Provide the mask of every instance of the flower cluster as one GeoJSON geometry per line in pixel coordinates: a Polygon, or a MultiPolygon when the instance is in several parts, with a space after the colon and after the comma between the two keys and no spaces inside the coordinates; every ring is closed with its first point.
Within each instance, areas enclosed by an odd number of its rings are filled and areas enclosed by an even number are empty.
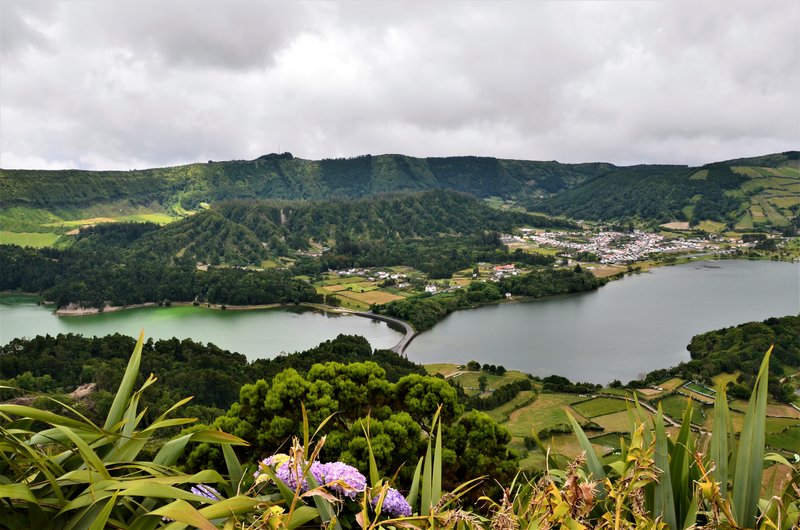
{"type": "Polygon", "coordinates": [[[276,476],[292,490],[296,490],[300,481],[300,490],[303,492],[310,490],[308,481],[304,473],[307,467],[316,482],[321,485],[324,481],[323,474],[323,465],[316,461],[312,462],[309,467],[306,461],[300,460],[293,460],[289,459],[277,467],[275,472],[276,476]]]}
{"type": "MultiPolygon", "coordinates": [[[[260,479],[264,467],[272,467],[275,471],[275,475],[291,489],[296,490],[299,481],[301,493],[310,490],[307,478],[303,476],[301,481],[299,480],[305,469],[309,471],[319,485],[325,485],[329,490],[354,500],[357,494],[367,491],[367,478],[353,466],[338,461],[323,464],[315,460],[310,464],[300,459],[296,460],[284,454],[278,454],[262,460],[259,465],[259,469],[254,474],[257,481],[264,480],[266,476],[260,479]]],[[[399,491],[393,488],[389,488],[384,498],[381,511],[391,516],[400,517],[407,517],[413,513],[410,505],[399,491]]],[[[377,506],[379,496],[375,496],[371,502],[373,507],[377,506]]]]}
{"type": "MultiPolygon", "coordinates": [[[[384,498],[381,511],[395,517],[409,517],[412,513],[412,508],[400,492],[393,488],[389,488],[384,498]]],[[[371,503],[373,507],[377,506],[379,500],[379,496],[377,496],[372,499],[371,503]]]]}
{"type": "Polygon", "coordinates": [[[322,465],[324,481],[332,491],[345,495],[351,499],[355,499],[356,493],[363,492],[366,488],[366,477],[355,468],[347,464],[340,462],[333,462],[322,465]]]}

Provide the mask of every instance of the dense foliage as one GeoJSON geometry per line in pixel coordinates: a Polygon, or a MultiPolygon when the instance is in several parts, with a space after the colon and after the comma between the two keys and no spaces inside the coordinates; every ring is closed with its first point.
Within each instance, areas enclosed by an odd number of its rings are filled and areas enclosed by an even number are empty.
{"type": "MultiPolygon", "coordinates": [[[[142,403],[149,405],[147,419],[155,418],[167,410],[172,403],[187,396],[194,396],[189,412],[210,422],[238,399],[240,386],[261,379],[269,381],[278,373],[289,367],[305,374],[314,364],[335,360],[346,363],[371,361],[385,369],[387,380],[395,382],[405,375],[425,373],[422,367],[389,350],[372,350],[365,338],[357,336],[341,335],[303,352],[281,355],[272,359],[260,359],[248,362],[244,355],[223,350],[212,344],[203,344],[187,339],[149,340],[143,344],[142,374],[156,374],[163,382],[146,390],[142,395],[142,403]]],[[[0,379],[6,385],[40,393],[68,393],[83,384],[95,383],[97,394],[89,397],[96,414],[101,414],[110,403],[110,393],[118,386],[128,359],[126,352],[132,350],[135,343],[133,338],[117,334],[100,337],[85,337],[74,334],[60,334],[56,336],[38,336],[31,339],[17,338],[0,348],[0,379]]],[[[5,398],[13,394],[8,389],[5,398]]]]}
{"type": "Polygon", "coordinates": [[[286,153],[263,156],[251,161],[212,162],[165,168],[126,171],[80,171],[0,170],[0,200],[8,206],[21,205],[49,208],[77,207],[122,199],[138,204],[156,201],[165,206],[179,204],[190,210],[202,202],[217,202],[230,199],[324,199],[334,197],[359,197],[403,190],[450,189],[467,192],[481,197],[496,196],[506,197],[534,192],[555,192],[614,168],[611,164],[566,164],[499,159],[486,157],[417,158],[400,155],[365,156],[347,159],[302,160],[286,153]]]}
{"type": "MultiPolygon", "coordinates": [[[[241,388],[239,400],[226,414],[215,421],[213,426],[251,441],[251,447],[239,449],[239,454],[251,461],[268,456],[291,441],[292,436],[301,436],[304,413],[312,425],[321,425],[331,416],[320,433],[327,435],[323,455],[326,459],[342,461],[364,470],[369,466],[369,451],[365,431],[369,430],[371,449],[380,468],[399,472],[405,480],[410,480],[416,462],[424,452],[428,436],[433,433],[432,419],[439,408],[446,441],[443,459],[445,470],[444,483],[451,487],[478,474],[490,474],[499,480],[511,478],[516,471],[517,457],[505,448],[511,438],[506,430],[484,414],[476,411],[466,413],[454,388],[443,379],[419,374],[406,375],[393,384],[386,377],[386,372],[374,362],[343,364],[336,361],[313,365],[304,376],[293,369],[283,370],[269,382],[261,380],[241,388]]],[[[187,460],[190,467],[203,468],[210,464],[222,466],[222,455],[212,446],[199,446],[187,460]]]]}
{"type": "Polygon", "coordinates": [[[39,293],[60,308],[72,304],[84,307],[102,307],[106,304],[121,306],[158,301],[201,302],[236,305],[284,303],[318,302],[323,299],[309,283],[295,279],[287,270],[270,270],[258,271],[235,268],[210,268],[206,271],[198,270],[192,260],[185,258],[170,264],[157,259],[135,259],[136,265],[129,265],[132,256],[124,251],[84,249],[78,246],[64,250],[23,248],[11,245],[0,245],[0,267],[3,271],[0,281],[0,290],[39,293]]]}
{"type": "Polygon", "coordinates": [[[335,199],[291,202],[267,201],[239,201],[222,203],[217,208],[224,217],[253,231],[261,241],[269,241],[274,237],[292,241],[338,241],[345,238],[356,240],[396,240],[444,235],[474,234],[486,230],[509,232],[515,227],[523,225],[542,227],[575,227],[574,223],[520,212],[503,211],[491,208],[473,196],[446,190],[434,190],[425,192],[384,194],[362,199],[335,199]]]}
{"type": "Polygon", "coordinates": [[[748,396],[751,392],[761,359],[761,353],[774,344],[774,349],[769,368],[769,391],[775,399],[786,402],[790,399],[793,388],[780,382],[786,374],[787,369],[794,370],[800,367],[800,316],[790,315],[779,318],[770,318],[760,322],[751,322],[708,332],[693,337],[687,347],[693,360],[669,369],[661,369],[650,372],[640,384],[654,384],[674,375],[687,379],[694,379],[710,384],[713,376],[723,372],[732,373],[741,371],[736,383],[730,383],[729,393],[736,397],[748,396]]]}
{"type": "Polygon", "coordinates": [[[618,451],[600,459],[576,419],[567,414],[582,454],[572,461],[542,446],[548,470],[539,477],[505,476],[503,465],[507,433],[484,414],[472,412],[452,421],[460,411],[452,403],[452,390],[441,379],[412,375],[390,385],[374,363],[314,365],[303,379],[292,368],[276,376],[271,386],[262,381],[246,389],[226,418],[234,429],[250,430],[246,420],[259,420],[258,428],[299,433],[281,449],[272,446],[269,457],[252,466],[241,462],[232,447],[246,445],[246,441],[219,430],[196,427],[170,439],[163,437],[165,431],[193,420],[163,416],[145,427],[140,409],[141,394],[156,382],[152,375],[136,390],[144,343],[140,336],[107,414],[97,425],[84,417],[70,417],[15,403],[0,403],[0,522],[7,528],[111,528],[149,530],[157,527],[254,529],[351,528],[468,529],[551,528],[637,530],[708,528],[747,528],[791,530],[800,518],[800,469],[779,455],[765,453],[766,379],[770,350],[762,362],[737,440],[722,387],[715,402],[711,434],[693,434],[690,403],[677,432],[666,435],[666,421],[660,410],[650,418],[637,403],[629,408],[630,431],[618,451]],[[352,437],[342,457],[360,461],[361,470],[326,456],[331,438],[337,443],[349,438],[347,432],[329,424],[347,424],[375,402],[379,415],[387,398],[404,411],[383,421],[371,418],[356,420],[364,437],[352,437]],[[220,471],[205,469],[191,475],[176,465],[179,459],[194,442],[204,443],[189,460],[222,452],[220,471]],[[385,465],[385,450],[408,453],[412,463],[419,454],[412,478],[385,465]],[[344,418],[329,416],[315,424],[298,401],[298,390],[311,391],[312,414],[341,408],[344,418]],[[476,503],[468,491],[482,492],[488,481],[473,477],[487,467],[501,487],[476,503]],[[412,417],[435,407],[432,419],[412,417]],[[467,473],[468,481],[450,482],[461,473],[467,473]],[[330,436],[315,439],[321,431],[331,431],[330,436]],[[422,441],[418,454],[408,450],[422,441]],[[258,414],[273,409],[278,417],[258,414]]]}
{"type": "Polygon", "coordinates": [[[410,323],[419,331],[427,330],[455,310],[471,307],[484,303],[501,300],[509,292],[512,296],[539,297],[587,291],[596,289],[603,284],[603,280],[596,278],[590,272],[568,269],[544,269],[517,276],[508,276],[497,282],[474,282],[464,289],[455,289],[445,293],[433,295],[427,293],[373,307],[373,312],[402,319],[410,323]]]}
{"type": "Polygon", "coordinates": [[[643,219],[653,219],[663,223],[675,220],[695,221],[706,219],[728,222],[736,219],[741,200],[727,195],[725,191],[738,189],[748,178],[733,172],[728,164],[711,164],[700,170],[705,176],[697,179],[698,169],[684,166],[635,166],[615,170],[566,191],[551,199],[545,200],[532,200],[528,204],[533,209],[550,213],[563,214],[576,219],[608,220],[637,217],[643,219]],[[686,208],[690,206],[693,213],[687,218],[686,208]]]}

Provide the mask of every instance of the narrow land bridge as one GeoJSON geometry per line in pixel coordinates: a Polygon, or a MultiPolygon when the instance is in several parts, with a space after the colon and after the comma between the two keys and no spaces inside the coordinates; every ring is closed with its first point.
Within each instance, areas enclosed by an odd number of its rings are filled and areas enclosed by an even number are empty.
{"type": "Polygon", "coordinates": [[[390,349],[395,352],[402,355],[410,342],[411,342],[416,335],[416,332],[410,324],[402,320],[387,316],[375,314],[371,312],[353,312],[349,314],[352,314],[374,320],[382,321],[402,327],[405,331],[404,337],[394,346],[390,349]]]}

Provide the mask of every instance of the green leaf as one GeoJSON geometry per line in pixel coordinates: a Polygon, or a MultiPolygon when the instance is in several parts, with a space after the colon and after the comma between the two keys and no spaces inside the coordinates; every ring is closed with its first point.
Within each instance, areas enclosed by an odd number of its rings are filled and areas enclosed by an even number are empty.
{"type": "Polygon", "coordinates": [[[434,453],[433,470],[431,490],[431,500],[433,504],[438,504],[442,494],[442,459],[443,455],[442,444],[442,425],[441,417],[437,413],[438,419],[434,453]]]}
{"type": "Polygon", "coordinates": [[[661,404],[659,403],[657,414],[655,418],[655,465],[661,472],[657,482],[654,487],[654,514],[656,517],[660,516],[668,524],[669,528],[677,529],[677,523],[673,493],[669,465],[669,449],[665,429],[664,419],[661,404]]]}
{"type": "Polygon", "coordinates": [[[118,494],[115,492],[97,516],[90,526],[90,530],[102,530],[106,528],[106,524],[111,513],[116,503],[117,498],[118,494]]]}
{"type": "MultiPolygon", "coordinates": [[[[51,412],[22,405],[6,404],[0,404],[0,412],[23,417],[28,418],[55,426],[66,426],[76,430],[91,431],[92,425],[76,420],[64,417],[51,412]]],[[[95,432],[99,434],[100,430],[95,432]]]]}
{"type": "Polygon", "coordinates": [[[191,504],[183,500],[177,500],[151,512],[152,515],[164,517],[205,530],[215,530],[216,526],[191,504]]]}
{"type": "Polygon", "coordinates": [[[710,457],[714,464],[714,468],[712,474],[713,479],[720,484],[720,494],[723,499],[727,498],[728,474],[728,437],[729,411],[727,401],[725,384],[720,383],[716,390],[716,397],[714,405],[714,410],[713,425],[710,446],[710,457]]]}
{"type": "Polygon", "coordinates": [[[416,504],[417,498],[419,494],[420,489],[420,485],[421,473],[423,465],[423,457],[420,458],[414,472],[411,484],[411,487],[408,495],[407,500],[413,508],[416,504]]]}
{"type": "Polygon", "coordinates": [[[369,467],[370,483],[371,487],[376,487],[380,480],[380,475],[371,444],[369,427],[371,418],[369,414],[368,414],[364,422],[362,422],[362,430],[364,431],[368,449],[369,467]]]}
{"type": "Polygon", "coordinates": [[[574,431],[580,445],[586,456],[586,463],[589,471],[595,480],[601,480],[605,479],[606,475],[601,462],[595,451],[580,425],[568,411],[565,411],[574,431]]]}
{"type": "Polygon", "coordinates": [[[293,511],[291,520],[287,524],[288,529],[292,530],[311,521],[319,516],[317,510],[308,506],[301,506],[293,511]]]}
{"type": "Polygon", "coordinates": [[[26,484],[16,484],[0,485],[0,498],[22,500],[36,504],[38,501],[26,484]]]}
{"type": "Polygon", "coordinates": [[[739,526],[750,528],[755,526],[758,513],[758,504],[763,470],[769,361],[773,347],[771,346],[766,354],[759,370],[754,389],[749,402],[739,440],[739,447],[736,462],[736,470],[733,487],[733,513],[739,526]]]}
{"type": "Polygon", "coordinates": [[[247,442],[233,435],[218,430],[209,429],[201,431],[197,431],[171,440],[162,446],[152,463],[166,466],[170,466],[174,465],[189,442],[202,443],[217,443],[237,445],[249,445],[247,442]]]}
{"type": "Polygon", "coordinates": [[[112,404],[104,425],[104,430],[110,430],[122,421],[126,411],[126,406],[131,398],[139,371],[141,360],[144,335],[144,330],[142,330],[128,364],[119,387],[112,404]]]}
{"type": "Polygon", "coordinates": [[[222,444],[222,450],[230,480],[231,487],[233,492],[238,493],[243,476],[243,469],[235,453],[229,444],[222,444]]]}
{"type": "Polygon", "coordinates": [[[692,458],[691,451],[691,423],[693,404],[693,399],[688,399],[686,408],[683,416],[681,428],[671,448],[669,468],[672,482],[672,489],[676,514],[676,521],[682,521],[686,518],[692,498],[692,483],[689,476],[689,465],[692,458]]]}

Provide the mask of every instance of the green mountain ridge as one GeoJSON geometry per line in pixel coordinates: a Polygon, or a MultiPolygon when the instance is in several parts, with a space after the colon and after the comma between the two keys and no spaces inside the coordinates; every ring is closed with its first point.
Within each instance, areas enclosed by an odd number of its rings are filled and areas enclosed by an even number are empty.
{"type": "Polygon", "coordinates": [[[334,197],[359,197],[388,192],[447,188],[467,192],[480,197],[495,195],[503,197],[534,193],[553,193],[614,168],[610,163],[566,164],[477,157],[418,158],[393,154],[340,159],[304,160],[285,153],[265,155],[250,161],[239,160],[130,171],[40,170],[0,170],[0,200],[5,207],[17,205],[45,208],[84,207],[97,202],[108,202],[124,198],[138,204],[152,201],[194,209],[199,203],[235,199],[324,199],[334,197]]]}
{"type": "MultiPolygon", "coordinates": [[[[241,200],[316,201],[319,209],[324,202],[442,189],[458,191],[480,198],[497,197],[524,205],[530,210],[579,219],[603,221],[635,218],[652,222],[688,221],[695,225],[707,219],[732,228],[746,230],[765,226],[784,227],[796,220],[800,206],[800,151],[790,151],[691,167],[684,165],[639,165],[620,167],[606,163],[564,164],[554,162],[511,160],[474,156],[417,158],[398,154],[368,155],[345,159],[304,160],[287,153],[265,155],[250,161],[239,160],[130,171],[81,171],[0,170],[0,222],[3,230],[19,233],[50,232],[62,234],[84,222],[91,225],[106,219],[166,222],[208,206],[241,200]]],[[[273,208],[270,219],[276,224],[273,208]]]]}

